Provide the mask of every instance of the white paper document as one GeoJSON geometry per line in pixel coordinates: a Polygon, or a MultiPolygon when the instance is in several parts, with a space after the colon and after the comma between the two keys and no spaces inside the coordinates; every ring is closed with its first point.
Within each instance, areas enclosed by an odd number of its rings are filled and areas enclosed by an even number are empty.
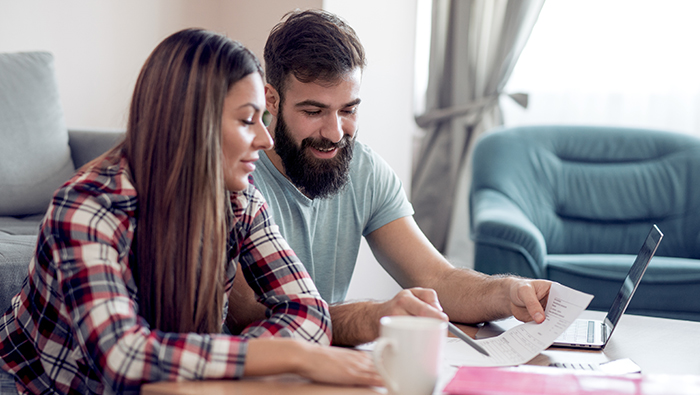
{"type": "Polygon", "coordinates": [[[478,340],[476,342],[489,353],[488,357],[478,352],[458,338],[447,337],[444,350],[445,362],[450,365],[457,366],[509,366],[523,364],[529,361],[551,345],[558,336],[565,331],[589,304],[593,296],[567,287],[557,283],[552,283],[545,312],[546,317],[544,322],[540,324],[532,322],[524,323],[510,329],[496,337],[478,340]]]}

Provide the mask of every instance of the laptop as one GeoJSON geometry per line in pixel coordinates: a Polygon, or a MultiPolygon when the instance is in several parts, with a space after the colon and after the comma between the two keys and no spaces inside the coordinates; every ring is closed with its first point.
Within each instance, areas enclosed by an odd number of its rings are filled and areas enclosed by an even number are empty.
{"type": "Polygon", "coordinates": [[[644,274],[649,263],[656,251],[664,234],[654,224],[648,235],[624,281],[606,316],[603,321],[584,319],[578,319],[563,333],[551,345],[561,347],[596,349],[603,349],[610,338],[620,318],[625,311],[644,274]]]}

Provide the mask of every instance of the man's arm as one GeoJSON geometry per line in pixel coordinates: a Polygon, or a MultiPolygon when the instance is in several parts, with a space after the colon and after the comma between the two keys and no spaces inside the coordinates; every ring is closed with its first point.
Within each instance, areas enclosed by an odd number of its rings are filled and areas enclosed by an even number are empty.
{"type": "Polygon", "coordinates": [[[551,282],[544,280],[533,280],[510,276],[489,276],[469,269],[455,268],[435,249],[414,221],[412,216],[398,219],[387,224],[368,235],[367,240],[376,258],[389,273],[403,288],[414,287],[432,288],[437,292],[440,303],[452,321],[467,323],[478,323],[506,317],[512,315],[522,321],[534,320],[541,323],[544,319],[544,309],[551,282]]]}

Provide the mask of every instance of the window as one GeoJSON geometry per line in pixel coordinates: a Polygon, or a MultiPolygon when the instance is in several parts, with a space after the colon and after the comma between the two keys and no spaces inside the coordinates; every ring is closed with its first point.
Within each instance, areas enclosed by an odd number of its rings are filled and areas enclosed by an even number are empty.
{"type": "Polygon", "coordinates": [[[638,127],[659,129],[700,135],[700,53],[697,49],[700,41],[700,25],[696,20],[700,12],[700,2],[693,0],[652,1],[648,0],[546,0],[536,25],[506,87],[506,93],[525,92],[530,94],[530,105],[526,111],[505,96],[502,101],[506,126],[530,124],[582,124],[638,127]]]}

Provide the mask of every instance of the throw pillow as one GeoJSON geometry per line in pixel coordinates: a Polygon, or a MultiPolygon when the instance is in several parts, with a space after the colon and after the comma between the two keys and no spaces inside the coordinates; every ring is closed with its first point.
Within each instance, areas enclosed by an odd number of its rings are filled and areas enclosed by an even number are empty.
{"type": "Polygon", "coordinates": [[[75,171],[68,142],[68,133],[59,99],[57,83],[55,77],[53,55],[45,52],[29,52],[25,53],[8,53],[0,54],[0,215],[16,216],[40,213],[46,210],[53,194],[75,171]]]}

